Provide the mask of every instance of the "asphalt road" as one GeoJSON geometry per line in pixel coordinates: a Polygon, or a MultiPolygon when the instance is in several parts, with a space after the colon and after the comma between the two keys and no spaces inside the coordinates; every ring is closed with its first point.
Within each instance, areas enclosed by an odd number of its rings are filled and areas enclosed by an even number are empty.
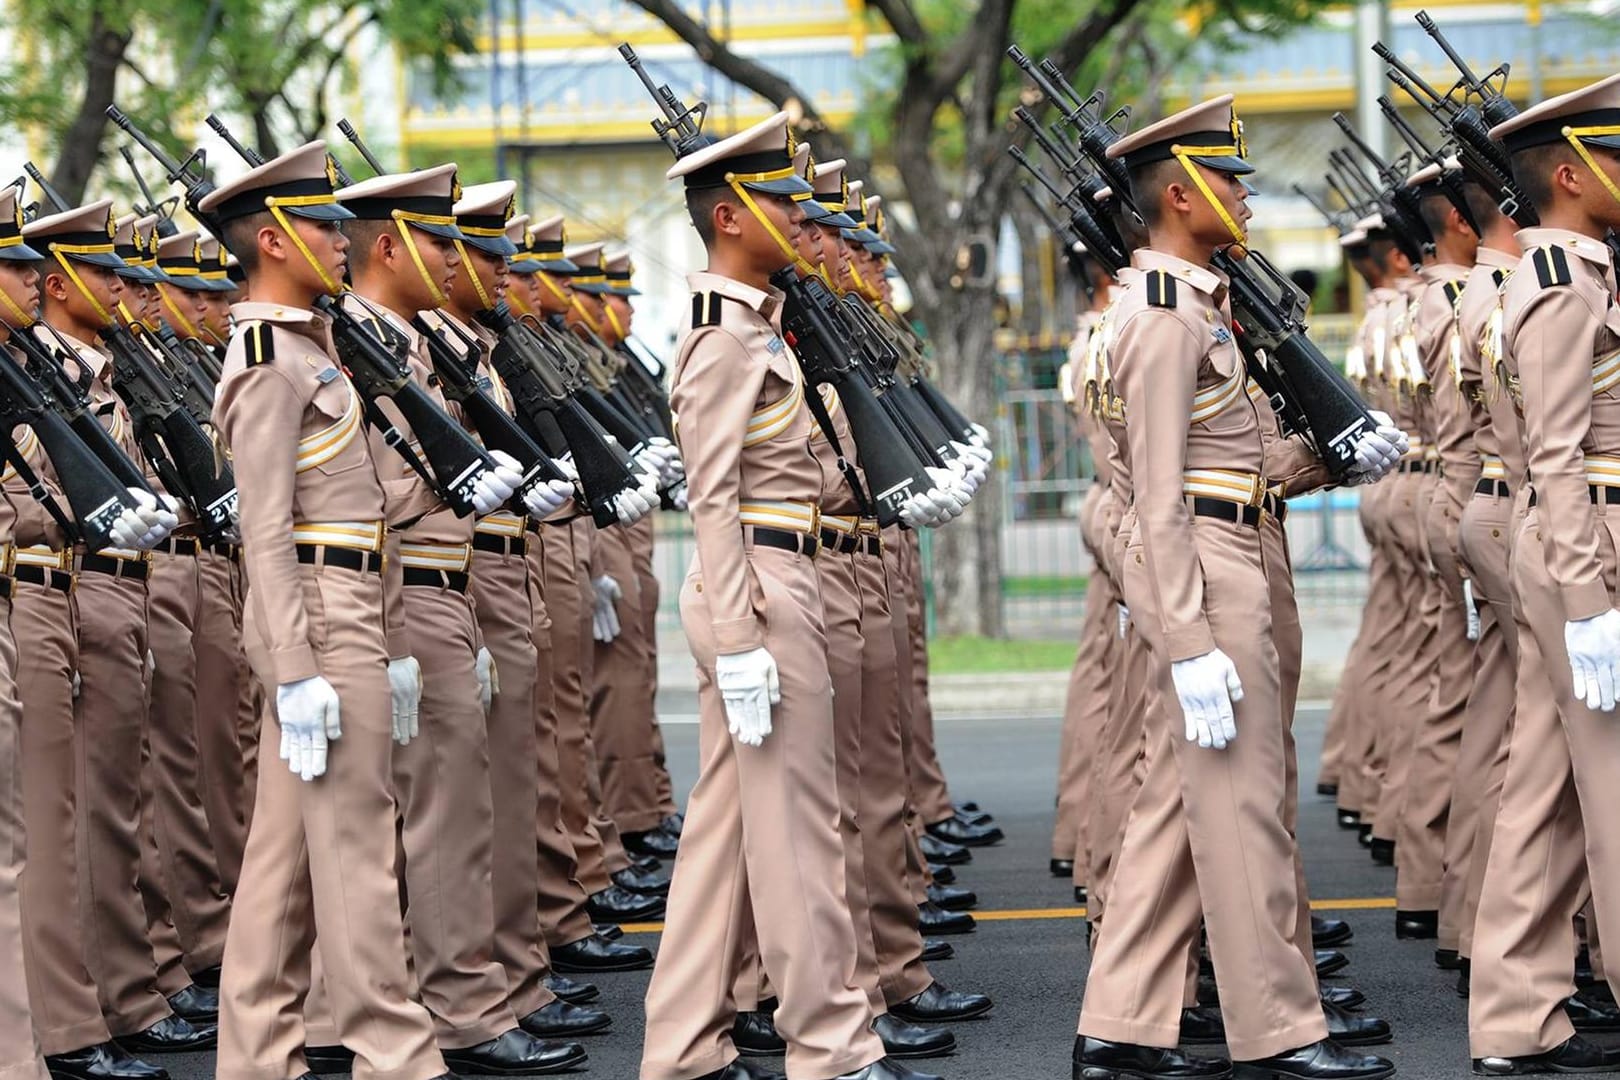
{"type": "MultiPolygon", "coordinates": [[[[959,869],[958,882],[978,891],[980,927],[973,935],[954,938],[958,956],[933,968],[937,977],[953,987],[986,992],[997,1001],[989,1017],[957,1026],[959,1049],[953,1057],[914,1064],[956,1080],[1065,1080],[1088,960],[1082,921],[1067,884],[1047,875],[1059,721],[1042,719],[944,722],[939,742],[956,798],[972,798],[993,813],[1008,836],[1003,845],[978,851],[972,864],[959,869]]],[[[1397,1039],[1381,1050],[1396,1061],[1404,1078],[1446,1080],[1468,1076],[1465,1002],[1452,992],[1453,977],[1433,967],[1430,942],[1396,942],[1393,933],[1393,870],[1375,867],[1349,833],[1336,828],[1330,802],[1314,795],[1315,769],[1325,715],[1321,709],[1302,709],[1296,726],[1303,772],[1300,832],[1312,896],[1319,909],[1349,919],[1357,934],[1346,950],[1353,963],[1335,982],[1359,987],[1369,996],[1367,1011],[1393,1023],[1397,1039]]],[[[611,1080],[635,1080],[639,1058],[646,973],[601,976],[602,1005],[616,1020],[609,1033],[586,1040],[591,1060],[582,1075],[611,1080]]],[[[696,727],[670,726],[665,732],[680,791],[690,787],[696,768],[696,727]]],[[[211,1076],[212,1057],[191,1056],[165,1061],[178,1079],[211,1076]]],[[[636,940],[654,942],[656,931],[637,932],[636,940]]]]}

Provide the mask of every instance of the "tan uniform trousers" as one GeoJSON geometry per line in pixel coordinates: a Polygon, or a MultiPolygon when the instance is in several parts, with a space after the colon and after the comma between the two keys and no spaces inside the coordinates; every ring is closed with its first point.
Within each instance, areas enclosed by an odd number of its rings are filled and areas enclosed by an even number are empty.
{"type": "Polygon", "coordinates": [[[21,750],[22,706],[14,676],[20,660],[11,631],[11,600],[0,598],[0,969],[10,974],[0,981],[0,1080],[48,1080],[30,1009],[28,980],[17,977],[25,968],[21,899],[21,882],[26,846],[23,810],[22,777],[26,767],[21,750]]]}
{"type": "Polygon", "coordinates": [[[85,923],[85,957],[113,1035],[136,1034],[172,1013],[156,982],[156,965],[149,937],[149,923],[139,884],[142,858],[142,751],[146,718],[147,582],[98,572],[81,572],[73,594],[79,635],[81,690],[74,709],[78,743],[80,910],[85,923]]]}
{"type": "MultiPolygon", "coordinates": [[[[1087,915],[1095,933],[1102,925],[1128,817],[1146,772],[1146,729],[1151,697],[1148,648],[1132,622],[1119,645],[1121,664],[1109,686],[1108,712],[1092,763],[1091,794],[1086,833],[1091,839],[1087,868],[1087,915]]],[[[1077,864],[1076,879],[1081,874],[1077,864]]]]}
{"type": "Polygon", "coordinates": [[[911,781],[914,798],[922,823],[934,823],[953,816],[954,810],[943,769],[939,761],[930,699],[925,604],[927,586],[917,533],[909,530],[900,533],[905,549],[903,562],[910,579],[906,612],[911,654],[911,781]]]}
{"type": "Polygon", "coordinates": [[[774,1023],[787,1044],[786,1074],[793,1080],[821,1080],[863,1067],[883,1057],[867,996],[851,984],[856,961],[855,937],[845,895],[832,710],[821,600],[811,559],[775,548],[750,548],[749,557],[755,612],[769,611],[763,636],[780,674],[781,703],[772,706],[772,733],[759,748],[738,746],[731,737],[714,677],[715,648],[701,571],[694,565],[681,591],[682,618],[698,669],[701,769],[689,803],[671,891],[664,940],[646,998],[647,1024],[640,1080],[684,1080],[723,1068],[737,1056],[728,1036],[736,1014],[731,989],[740,962],[737,945],[754,910],[770,913],[754,923],[765,969],[781,1000],[774,1023]]]}
{"type": "Polygon", "coordinates": [[[11,628],[18,651],[17,688],[22,707],[21,784],[26,840],[26,867],[21,878],[24,966],[35,1031],[45,1054],[65,1053],[106,1041],[110,1036],[85,959],[85,920],[81,917],[77,828],[76,747],[72,683],[79,652],[73,606],[68,593],[52,587],[17,581],[11,607],[11,628]]]}
{"type": "Polygon", "coordinates": [[[916,706],[912,677],[913,655],[909,617],[911,595],[917,583],[911,572],[910,562],[913,552],[899,526],[893,526],[883,531],[883,561],[890,602],[892,636],[895,648],[898,707],[903,758],[907,777],[905,785],[906,867],[914,902],[921,905],[926,899],[927,886],[932,883],[932,875],[919,847],[924,825],[917,805],[913,774],[915,770],[913,712],[916,706]]]}
{"type": "Polygon", "coordinates": [[[1472,688],[1475,642],[1469,640],[1461,571],[1451,545],[1458,526],[1442,497],[1431,498],[1426,523],[1428,551],[1436,572],[1433,585],[1439,602],[1428,705],[1420,717],[1413,741],[1410,771],[1401,803],[1397,827],[1397,908],[1409,911],[1436,911],[1441,905],[1449,815],[1469,694],[1472,688]]]}
{"type": "Polygon", "coordinates": [[[241,644],[241,607],[239,601],[237,564],[230,557],[203,548],[196,557],[202,584],[199,614],[193,641],[196,659],[196,696],[197,744],[202,781],[202,798],[220,884],[228,895],[235,893],[246,836],[246,807],[253,799],[244,779],[244,750],[240,734],[239,702],[250,676],[241,644]]]}
{"type": "MultiPolygon", "coordinates": [[[[1205,576],[1205,608],[1216,643],[1237,665],[1245,697],[1235,705],[1239,738],[1223,751],[1206,750],[1185,741],[1168,663],[1156,652],[1152,662],[1162,707],[1150,712],[1148,769],[1129,818],[1110,893],[1106,930],[1097,942],[1078,1030],[1085,1034],[1116,1041],[1167,1047],[1177,1045],[1190,951],[1185,930],[1203,912],[1223,1005],[1228,1047],[1236,1060],[1256,1059],[1315,1042],[1327,1035],[1313,969],[1295,942],[1300,908],[1292,840],[1285,823],[1287,784],[1277,653],[1271,638],[1271,611],[1260,537],[1251,527],[1194,517],[1193,530],[1205,576]]],[[[1152,646],[1159,622],[1138,544],[1125,549],[1124,581],[1126,600],[1152,646]]]]}
{"type": "MultiPolygon", "coordinates": [[[[487,719],[494,834],[491,886],[494,916],[493,955],[505,972],[512,1012],[519,1018],[556,999],[543,983],[551,967],[537,906],[540,859],[534,839],[539,810],[539,750],[535,710],[535,686],[538,656],[533,644],[535,613],[525,554],[474,550],[472,584],[480,630],[497,668],[498,686],[487,719]]],[[[481,542],[507,545],[524,542],[521,538],[483,536],[481,542]]]]}
{"type": "Polygon", "coordinates": [[[1514,621],[1510,573],[1511,498],[1494,494],[1475,494],[1465,509],[1459,535],[1460,556],[1467,568],[1480,625],[1473,675],[1459,750],[1446,838],[1437,947],[1470,956],[1480,891],[1496,820],[1514,710],[1514,684],[1518,653],[1517,628],[1514,621]]]}
{"type": "Polygon", "coordinates": [[[664,817],[659,804],[657,748],[652,740],[657,729],[645,674],[653,653],[641,593],[642,580],[636,568],[629,530],[621,526],[599,532],[592,575],[609,575],[619,584],[622,594],[615,607],[620,623],[620,635],[610,643],[593,642],[593,684],[590,699],[592,737],[597,754],[603,810],[620,831],[645,831],[657,827],[664,817]]]}
{"type": "Polygon", "coordinates": [[[484,1042],[518,1026],[508,1002],[505,973],[494,957],[494,904],[491,885],[494,825],[488,739],[475,670],[475,618],[469,598],[448,587],[406,585],[403,590],[410,649],[423,671],[419,737],[393,749],[393,776],[399,808],[404,865],[405,922],[422,1002],[433,1016],[438,1043],[445,1049],[461,1049],[484,1042]]]}
{"type": "Polygon", "coordinates": [[[220,997],[220,1037],[216,1075],[222,1080],[287,1080],[305,1073],[303,1004],[311,984],[310,960],[318,933],[325,988],[339,1040],[355,1053],[356,1080],[428,1080],[445,1072],[428,1012],[412,999],[396,862],[396,811],[391,774],[391,701],[382,628],[382,584],[378,574],[301,565],[299,580],[282,587],[301,589],[316,663],[341,700],[342,738],[330,746],[327,775],[305,784],[268,750],[279,745],[279,729],[273,707],[275,682],[250,591],[247,596],[244,644],[251,665],[270,689],[259,742],[267,751],[228,937],[220,997]]]}
{"type": "MultiPolygon", "coordinates": [[[[158,552],[152,558],[147,601],[148,636],[154,662],[147,713],[147,739],[151,767],[147,772],[153,797],[150,807],[154,844],[148,851],[150,874],[167,904],[187,968],[198,972],[221,963],[230,904],[219,878],[203,795],[207,789],[199,735],[197,629],[201,619],[203,584],[197,557],[158,552]]],[[[174,972],[174,957],[158,955],[160,972],[174,972]]],[[[148,892],[148,907],[156,899],[148,892]]]]}
{"type": "Polygon", "coordinates": [[[650,740],[655,768],[654,787],[661,820],[679,811],[674,797],[673,784],[667,765],[666,747],[656,713],[658,628],[661,587],[654,568],[656,529],[653,517],[649,515],[628,529],[633,561],[640,587],[642,625],[645,645],[643,674],[652,726],[650,740]]]}
{"type": "MultiPolygon", "coordinates": [[[[1537,510],[1531,509],[1513,546],[1512,571],[1519,619],[1516,706],[1496,825],[1491,841],[1479,905],[1472,950],[1472,992],[1469,1005],[1470,1051],[1473,1056],[1534,1054],[1552,1048],[1574,1032],[1561,1004],[1573,989],[1571,960],[1577,945],[1572,919],[1586,901],[1588,869],[1593,913],[1603,937],[1614,940],[1620,929],[1620,858],[1606,840],[1620,790],[1620,734],[1612,715],[1590,710],[1573,698],[1564,634],[1565,621],[1561,593],[1546,570],[1537,510]]],[[[1612,598],[1617,592],[1614,538],[1620,523],[1606,505],[1594,505],[1604,580],[1612,598]]]]}
{"type": "Polygon", "coordinates": [[[1425,523],[1432,480],[1426,473],[1396,474],[1399,483],[1392,493],[1389,521],[1402,558],[1397,568],[1407,609],[1402,631],[1391,660],[1387,710],[1382,721],[1375,752],[1382,774],[1373,821],[1373,837],[1395,842],[1410,772],[1417,731],[1426,715],[1431,694],[1441,604],[1439,578],[1430,571],[1425,523]]]}
{"type": "Polygon", "coordinates": [[[558,717],[555,694],[556,678],[553,622],[542,596],[547,548],[559,547],[565,552],[571,551],[572,536],[570,528],[542,525],[526,534],[528,548],[526,556],[531,604],[534,613],[533,640],[536,657],[534,681],[534,714],[537,748],[537,775],[536,838],[539,872],[537,906],[547,945],[554,948],[590,936],[594,931],[586,909],[588,891],[580,880],[575,848],[562,818],[558,717]]]}
{"type": "Polygon", "coordinates": [[[1387,607],[1378,606],[1388,596],[1380,597],[1377,586],[1382,556],[1376,540],[1376,527],[1371,519],[1376,498],[1374,488],[1362,488],[1359,495],[1358,521],[1371,551],[1368,592],[1357,634],[1346,657],[1340,681],[1335,693],[1326,727],[1319,765],[1319,782],[1339,785],[1338,806],[1344,809],[1359,809],[1346,803],[1347,787],[1353,795],[1359,764],[1353,745],[1357,742],[1364,715],[1364,705],[1360,687],[1379,620],[1389,618],[1387,607]]]}
{"type": "Polygon", "coordinates": [[[558,768],[563,826],[574,848],[578,877],[589,893],[596,893],[611,885],[605,841],[593,814],[589,790],[595,781],[588,706],[592,675],[589,662],[595,648],[591,635],[590,574],[587,562],[590,542],[589,522],[579,519],[562,526],[547,526],[542,557],[542,589],[551,629],[558,768]]]}
{"type": "Polygon", "coordinates": [[[1383,514],[1389,492],[1382,487],[1396,483],[1392,478],[1362,492],[1360,514],[1370,548],[1368,594],[1360,627],[1336,691],[1329,728],[1342,727],[1344,740],[1337,807],[1358,812],[1365,824],[1372,825],[1380,777],[1375,758],[1381,718],[1387,710],[1387,689],[1392,660],[1406,616],[1399,573],[1400,558],[1385,529],[1383,514]]]}
{"type": "Polygon", "coordinates": [[[1118,610],[1119,599],[1109,577],[1096,566],[1088,582],[1079,646],[1067,689],[1059,760],[1056,816],[1052,844],[1052,859],[1074,859],[1076,884],[1085,885],[1088,857],[1087,811],[1091,802],[1091,778],[1102,732],[1106,724],[1112,687],[1121,659],[1118,610]]]}

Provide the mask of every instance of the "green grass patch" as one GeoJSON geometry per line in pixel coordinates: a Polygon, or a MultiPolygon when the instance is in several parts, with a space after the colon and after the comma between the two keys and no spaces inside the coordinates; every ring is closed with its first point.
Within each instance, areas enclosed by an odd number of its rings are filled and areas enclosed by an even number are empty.
{"type": "Polygon", "coordinates": [[[1085,576],[1037,575],[1019,576],[1004,576],[1003,581],[1003,596],[1010,598],[1066,597],[1084,595],[1089,579],[1085,576]]]}
{"type": "Polygon", "coordinates": [[[978,637],[943,637],[929,640],[930,671],[934,674],[976,674],[1006,672],[1026,672],[1066,670],[1074,664],[1077,642],[1067,640],[1021,639],[1009,640],[978,637]]]}

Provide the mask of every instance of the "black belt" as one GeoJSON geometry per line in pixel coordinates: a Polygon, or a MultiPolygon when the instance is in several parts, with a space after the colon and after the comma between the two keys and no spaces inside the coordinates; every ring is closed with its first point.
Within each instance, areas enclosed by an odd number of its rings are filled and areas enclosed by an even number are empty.
{"type": "MultiPolygon", "coordinates": [[[[1600,503],[1609,505],[1620,504],[1620,487],[1593,485],[1588,485],[1589,500],[1596,505],[1600,503]]],[[[1528,507],[1535,507],[1537,503],[1537,496],[1533,487],[1528,496],[1528,507]]]]}
{"type": "Polygon", "coordinates": [[[301,543],[296,545],[297,557],[300,563],[308,565],[322,564],[328,567],[335,567],[362,572],[380,573],[382,566],[382,555],[377,553],[328,545],[301,543]]]}
{"type": "Polygon", "coordinates": [[[504,555],[513,555],[522,556],[526,554],[527,546],[526,538],[522,536],[511,537],[495,534],[475,533],[472,543],[475,550],[504,555]]]}
{"type": "Polygon", "coordinates": [[[1192,500],[1192,508],[1194,515],[1216,518],[1257,528],[1263,511],[1258,507],[1215,498],[1194,496],[1192,500]]]}
{"type": "Polygon", "coordinates": [[[238,562],[240,558],[240,549],[238,545],[222,542],[201,545],[201,549],[234,562],[238,562]]]}
{"type": "Polygon", "coordinates": [[[443,589],[447,588],[458,593],[465,594],[469,583],[469,575],[465,572],[446,571],[406,566],[403,570],[403,584],[407,586],[417,586],[443,589]]]}
{"type": "Polygon", "coordinates": [[[170,554],[181,556],[193,557],[197,554],[199,545],[195,538],[187,537],[170,537],[163,546],[162,550],[170,554]]]}
{"type": "Polygon", "coordinates": [[[1401,461],[1396,468],[1399,473],[1408,473],[1419,472],[1427,474],[1433,472],[1435,463],[1427,460],[1401,461]]]}
{"type": "Polygon", "coordinates": [[[106,574],[118,577],[145,581],[149,575],[150,565],[144,560],[136,560],[108,557],[93,553],[87,553],[81,559],[81,570],[106,574]]]}
{"type": "Polygon", "coordinates": [[[10,599],[13,593],[14,580],[11,577],[0,575],[0,599],[10,599]]]}
{"type": "Polygon", "coordinates": [[[1285,499],[1268,491],[1264,495],[1262,503],[1262,510],[1272,515],[1281,523],[1285,521],[1288,511],[1285,499]]]}
{"type": "Polygon", "coordinates": [[[32,565],[19,565],[15,567],[14,575],[17,580],[52,588],[65,593],[71,591],[73,580],[73,574],[50,568],[32,565]]]}
{"type": "Polygon", "coordinates": [[[1510,493],[1509,486],[1506,481],[1494,479],[1483,478],[1477,481],[1475,488],[1475,494],[1493,495],[1499,497],[1508,497],[1510,493]]]}
{"type": "Polygon", "coordinates": [[[755,545],[776,548],[802,554],[813,557],[819,549],[820,542],[817,536],[808,534],[762,526],[752,526],[752,537],[755,545]]]}
{"type": "Polygon", "coordinates": [[[879,557],[883,554],[883,542],[880,536],[869,536],[864,537],[865,552],[868,556],[879,557]]]}
{"type": "Polygon", "coordinates": [[[820,533],[820,550],[825,551],[830,550],[839,554],[852,554],[860,547],[860,537],[853,534],[844,534],[832,529],[823,529],[820,533]]]}

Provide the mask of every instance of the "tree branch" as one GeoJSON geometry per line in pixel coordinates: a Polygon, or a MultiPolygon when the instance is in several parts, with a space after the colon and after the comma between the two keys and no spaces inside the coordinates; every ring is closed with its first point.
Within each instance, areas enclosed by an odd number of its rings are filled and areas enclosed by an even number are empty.
{"type": "Polygon", "coordinates": [[[882,15],[898,38],[907,44],[919,48],[927,49],[930,44],[929,38],[909,0],[871,0],[872,4],[882,15]]]}

